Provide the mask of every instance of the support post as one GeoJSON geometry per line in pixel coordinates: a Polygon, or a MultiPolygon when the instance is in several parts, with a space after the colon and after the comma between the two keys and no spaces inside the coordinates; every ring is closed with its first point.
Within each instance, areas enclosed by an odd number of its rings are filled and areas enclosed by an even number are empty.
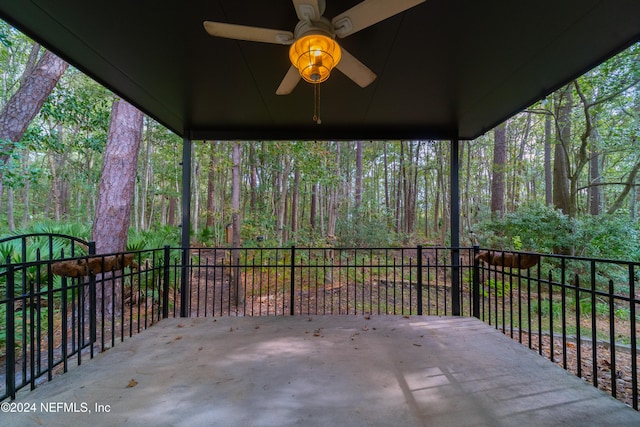
{"type": "Polygon", "coordinates": [[[188,317],[188,270],[191,222],[190,224],[191,202],[191,167],[192,141],[185,137],[183,141],[182,174],[182,204],[181,239],[182,253],[180,294],[180,317],[188,317]]]}
{"type": "Polygon", "coordinates": [[[459,268],[460,264],[459,255],[460,240],[459,231],[460,218],[459,195],[459,140],[457,136],[451,140],[450,182],[451,192],[450,206],[451,216],[451,233],[452,261],[452,313],[455,317],[460,315],[460,276],[459,268]]]}

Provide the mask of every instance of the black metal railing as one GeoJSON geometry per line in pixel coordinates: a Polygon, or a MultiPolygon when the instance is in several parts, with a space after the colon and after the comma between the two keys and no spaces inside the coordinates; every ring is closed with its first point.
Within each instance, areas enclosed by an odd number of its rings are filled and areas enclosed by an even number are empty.
{"type": "MultiPolygon", "coordinates": [[[[638,370],[636,341],[638,332],[638,263],[519,252],[493,252],[477,248],[416,247],[412,248],[204,248],[165,248],[121,254],[92,255],[92,244],[74,240],[65,246],[72,257],[66,258],[63,251],[36,251],[35,258],[25,262],[26,252],[16,258],[16,251],[4,257],[0,273],[0,399],[15,398],[16,391],[51,379],[55,374],[117,344],[167,317],[191,316],[392,315],[475,316],[638,410],[638,370]],[[70,274],[60,272],[61,263],[70,263],[70,274]],[[531,266],[524,261],[536,259],[531,266]]],[[[34,236],[23,239],[27,245],[34,236]]],[[[56,248],[54,243],[40,246],[56,248]]]]}
{"type": "MultiPolygon", "coordinates": [[[[420,246],[412,248],[243,248],[238,249],[206,248],[191,249],[187,288],[185,292],[188,296],[186,311],[191,316],[215,316],[234,315],[241,316],[278,315],[347,315],[370,314],[421,315],[459,315],[454,312],[453,295],[451,291],[452,251],[446,248],[428,248],[420,246]]],[[[463,249],[463,257],[468,260],[460,268],[468,290],[474,268],[468,261],[472,256],[472,249],[463,249]]],[[[468,292],[458,305],[464,315],[471,315],[468,292]]],[[[174,315],[180,312],[180,308],[174,308],[174,315]]]]}
{"type": "MultiPolygon", "coordinates": [[[[542,255],[533,267],[521,269],[516,267],[518,257],[527,257],[527,253],[499,252],[492,265],[476,259],[476,316],[516,340],[638,410],[638,355],[637,346],[639,303],[637,288],[640,263],[555,255],[542,255]],[[505,258],[517,261],[510,264],[505,258]]],[[[475,248],[476,256],[484,251],[475,248]]]]}
{"type": "Polygon", "coordinates": [[[51,380],[56,373],[67,371],[72,363],[81,364],[85,358],[90,358],[148,327],[168,314],[168,304],[162,289],[168,290],[167,256],[169,248],[116,254],[93,255],[94,245],[68,236],[34,234],[1,240],[2,261],[0,268],[0,400],[15,397],[17,391],[26,387],[33,389],[39,384],[51,380]],[[70,249],[72,258],[65,257],[65,249],[70,249]]]}

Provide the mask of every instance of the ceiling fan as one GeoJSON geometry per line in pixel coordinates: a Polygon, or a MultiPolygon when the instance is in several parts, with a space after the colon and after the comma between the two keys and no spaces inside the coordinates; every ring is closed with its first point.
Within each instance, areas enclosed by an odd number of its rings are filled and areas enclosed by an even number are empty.
{"type": "Polygon", "coordinates": [[[275,93],[282,96],[291,93],[301,78],[311,83],[320,83],[328,78],[331,70],[335,67],[360,86],[364,88],[375,80],[376,74],[334,41],[336,36],[343,38],[420,4],[426,0],[365,0],[330,20],[323,16],[326,5],[325,0],[292,0],[299,20],[294,32],[218,22],[204,21],[204,28],[212,36],[240,40],[290,45],[289,55],[292,65],[275,93]]]}

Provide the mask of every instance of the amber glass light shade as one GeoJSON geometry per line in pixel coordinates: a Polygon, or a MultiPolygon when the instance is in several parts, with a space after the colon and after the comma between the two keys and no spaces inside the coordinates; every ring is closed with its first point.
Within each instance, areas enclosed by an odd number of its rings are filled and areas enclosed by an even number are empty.
{"type": "Polygon", "coordinates": [[[332,69],[339,63],[341,56],[341,51],[339,46],[332,38],[322,35],[308,35],[298,39],[295,43],[291,45],[289,54],[292,64],[298,69],[300,74],[305,81],[312,83],[320,83],[326,80],[329,76],[332,69]]]}

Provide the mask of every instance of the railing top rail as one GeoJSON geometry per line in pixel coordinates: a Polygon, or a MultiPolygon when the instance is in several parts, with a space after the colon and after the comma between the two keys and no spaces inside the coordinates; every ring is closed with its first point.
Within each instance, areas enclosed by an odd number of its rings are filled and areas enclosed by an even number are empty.
{"type": "Polygon", "coordinates": [[[66,239],[72,241],[77,242],[84,245],[88,245],[90,243],[84,239],[73,236],[57,233],[52,233],[36,232],[38,233],[18,234],[0,238],[0,244],[3,243],[15,240],[19,240],[32,237],[48,237],[66,239]]]}
{"type": "MultiPolygon", "coordinates": [[[[188,249],[193,250],[229,250],[278,250],[282,251],[289,250],[293,248],[297,251],[314,250],[340,250],[345,251],[349,250],[356,251],[373,251],[396,250],[406,250],[404,251],[416,250],[418,246],[422,247],[422,249],[455,250],[472,250],[474,247],[456,247],[432,245],[414,245],[416,246],[397,246],[375,247],[361,247],[335,246],[337,247],[329,246],[254,246],[240,247],[218,246],[195,247],[193,246],[188,249]]],[[[180,247],[171,247],[172,250],[180,250],[180,247]]]]}
{"type": "Polygon", "coordinates": [[[623,265],[633,265],[640,266],[640,261],[626,260],[620,260],[604,258],[600,258],[581,256],[548,253],[544,253],[524,251],[503,250],[490,248],[477,247],[481,251],[485,251],[502,252],[510,254],[536,254],[548,258],[564,259],[566,260],[596,262],[623,265]]]}

